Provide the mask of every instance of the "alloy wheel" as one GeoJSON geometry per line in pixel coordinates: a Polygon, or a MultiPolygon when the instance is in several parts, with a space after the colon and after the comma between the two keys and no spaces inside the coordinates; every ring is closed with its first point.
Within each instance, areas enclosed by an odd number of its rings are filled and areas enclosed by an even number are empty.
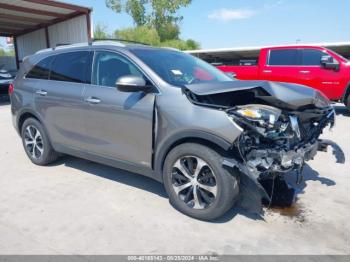
{"type": "Polygon", "coordinates": [[[202,159],[198,157],[194,156],[186,156],[178,159],[173,166],[172,171],[171,179],[173,188],[178,197],[188,206],[194,209],[205,209],[209,207],[215,200],[217,195],[217,184],[216,177],[209,164],[202,159]]]}
{"type": "Polygon", "coordinates": [[[36,127],[32,125],[28,125],[26,128],[24,135],[24,141],[27,152],[30,154],[33,159],[38,159],[43,155],[44,149],[43,140],[40,132],[36,127]]]}

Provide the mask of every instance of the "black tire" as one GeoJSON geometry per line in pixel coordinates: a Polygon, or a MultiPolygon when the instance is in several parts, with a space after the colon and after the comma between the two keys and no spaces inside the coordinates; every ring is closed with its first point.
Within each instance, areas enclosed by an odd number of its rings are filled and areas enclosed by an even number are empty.
{"type": "Polygon", "coordinates": [[[37,165],[44,166],[49,164],[53,162],[58,159],[58,155],[52,147],[47,134],[41,123],[37,120],[33,118],[29,118],[24,121],[22,126],[21,135],[24,148],[27,155],[32,162],[37,165]],[[27,131],[28,127],[34,137],[36,133],[35,129],[39,131],[39,136],[40,134],[41,139],[38,138],[38,143],[34,142],[37,147],[35,147],[33,142],[33,147],[27,146],[27,142],[33,140],[28,136],[29,132],[27,131]],[[39,143],[41,151],[43,152],[39,151],[39,143]]]}
{"type": "Polygon", "coordinates": [[[344,103],[348,110],[350,111],[350,96],[349,94],[345,100],[345,103],[344,103]]]}
{"type": "MultiPolygon", "coordinates": [[[[223,158],[219,153],[208,147],[200,144],[190,143],[186,143],[178,146],[171,150],[165,160],[163,171],[163,177],[164,185],[169,197],[170,203],[179,211],[191,217],[202,220],[210,221],[218,218],[225,214],[235,203],[238,197],[239,191],[239,185],[236,174],[232,174],[222,166],[223,158]],[[195,175],[198,165],[197,158],[203,163],[203,160],[208,166],[201,168],[202,172],[207,172],[207,174],[197,176],[206,176],[213,173],[211,184],[215,179],[215,184],[216,188],[215,192],[216,196],[208,191],[204,190],[206,198],[203,197],[203,190],[199,184],[192,185],[184,190],[180,191],[180,194],[175,192],[175,187],[180,186],[177,182],[179,168],[175,167],[182,163],[187,164],[187,159],[191,159],[192,172],[186,173],[195,175]],[[195,206],[194,192],[198,192],[197,201],[200,205],[195,206]],[[210,204],[204,203],[208,196],[211,195],[210,199],[213,199],[210,204]],[[186,204],[188,194],[194,198],[186,204]],[[197,191],[193,191],[195,186],[197,191]],[[182,194],[185,190],[188,192],[182,194]]],[[[191,169],[186,166],[188,172],[191,169]]],[[[185,184],[192,183],[184,181],[185,184]]]]}

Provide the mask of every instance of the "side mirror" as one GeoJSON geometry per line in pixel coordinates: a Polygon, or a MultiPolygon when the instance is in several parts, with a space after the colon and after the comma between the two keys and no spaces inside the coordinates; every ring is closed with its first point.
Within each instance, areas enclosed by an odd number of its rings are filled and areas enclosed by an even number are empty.
{"type": "Polygon", "coordinates": [[[118,90],[122,92],[141,92],[139,91],[146,92],[149,88],[150,87],[146,85],[146,83],[145,79],[139,76],[129,75],[125,76],[123,76],[117,79],[116,84],[118,90]]]}
{"type": "Polygon", "coordinates": [[[326,55],[321,57],[321,66],[326,69],[329,69],[337,71],[339,70],[339,63],[335,60],[334,59],[332,56],[326,55]]]}
{"type": "Polygon", "coordinates": [[[236,75],[237,77],[236,73],[232,72],[225,72],[226,75],[232,79],[236,79],[236,75]]]}

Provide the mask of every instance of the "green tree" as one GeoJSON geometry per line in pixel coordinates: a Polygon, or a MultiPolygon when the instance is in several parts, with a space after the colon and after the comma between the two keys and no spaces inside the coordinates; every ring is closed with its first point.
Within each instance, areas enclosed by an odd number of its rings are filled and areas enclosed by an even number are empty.
{"type": "Polygon", "coordinates": [[[1,45],[0,47],[0,57],[3,56],[15,56],[15,52],[13,48],[9,49],[10,50],[5,50],[1,45]]]}
{"type": "Polygon", "coordinates": [[[186,42],[187,48],[187,50],[191,50],[200,49],[200,44],[194,40],[190,39],[189,38],[186,42]]]}
{"type": "Polygon", "coordinates": [[[159,46],[160,44],[160,39],[158,34],[156,30],[155,29],[148,26],[139,26],[135,28],[128,28],[121,30],[116,30],[114,33],[115,38],[133,41],[139,42],[155,46],[159,46]]]}
{"type": "Polygon", "coordinates": [[[15,52],[14,48],[9,49],[11,50],[6,51],[6,56],[15,56],[15,52]]]}
{"type": "Polygon", "coordinates": [[[101,24],[97,24],[95,27],[94,34],[94,38],[97,39],[104,39],[109,38],[109,35],[107,31],[107,27],[105,25],[101,24]]]}
{"type": "Polygon", "coordinates": [[[133,18],[134,22],[137,26],[141,26],[146,24],[146,11],[145,6],[148,1],[146,0],[116,0],[106,0],[106,6],[108,7],[117,13],[120,13],[124,11],[130,15],[133,18]]]}
{"type": "Polygon", "coordinates": [[[168,47],[175,48],[181,50],[190,50],[199,49],[200,47],[199,43],[198,43],[193,40],[187,40],[187,41],[179,39],[174,39],[172,40],[168,40],[160,43],[160,46],[163,47],[168,47]]]}
{"type": "Polygon", "coordinates": [[[195,41],[190,39],[186,41],[179,39],[175,39],[163,41],[164,42],[160,41],[160,38],[155,29],[148,26],[138,26],[140,27],[121,29],[123,30],[117,30],[113,33],[115,38],[127,40],[139,42],[147,44],[154,46],[165,47],[170,47],[175,48],[181,50],[188,50],[199,49],[201,45],[195,41]]]}
{"type": "Polygon", "coordinates": [[[178,25],[170,22],[166,23],[165,23],[158,28],[157,31],[161,39],[161,41],[172,40],[177,39],[175,40],[179,39],[180,31],[180,29],[178,25]]]}
{"type": "Polygon", "coordinates": [[[132,17],[134,22],[136,26],[140,26],[147,25],[155,28],[161,40],[162,41],[174,39],[179,39],[179,32],[178,24],[182,21],[183,17],[176,14],[181,7],[185,7],[189,5],[193,0],[174,0],[170,1],[166,0],[106,0],[106,5],[113,10],[118,13],[125,11],[127,13],[132,17]]]}

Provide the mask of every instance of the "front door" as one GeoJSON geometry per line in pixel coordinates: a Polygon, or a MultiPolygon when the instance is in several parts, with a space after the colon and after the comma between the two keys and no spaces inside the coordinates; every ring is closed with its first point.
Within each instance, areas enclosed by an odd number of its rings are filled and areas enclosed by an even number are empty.
{"type": "MultiPolygon", "coordinates": [[[[306,48],[302,50],[302,64],[299,71],[299,77],[301,80],[301,84],[303,84],[319,90],[323,92],[327,97],[331,99],[335,99],[339,98],[341,94],[337,94],[336,90],[341,90],[341,84],[339,80],[339,72],[332,69],[326,69],[321,66],[321,57],[329,54],[319,50],[310,48],[306,48]]],[[[335,58],[333,62],[339,63],[335,58]]]]}
{"type": "Polygon", "coordinates": [[[116,81],[119,77],[127,75],[134,75],[143,76],[140,70],[126,57],[117,53],[106,51],[95,52],[93,70],[92,85],[88,85],[84,93],[84,98],[87,109],[84,118],[87,140],[87,151],[100,156],[123,161],[129,163],[151,167],[152,154],[153,116],[155,94],[139,92],[127,93],[118,91],[116,87],[116,81]]]}

